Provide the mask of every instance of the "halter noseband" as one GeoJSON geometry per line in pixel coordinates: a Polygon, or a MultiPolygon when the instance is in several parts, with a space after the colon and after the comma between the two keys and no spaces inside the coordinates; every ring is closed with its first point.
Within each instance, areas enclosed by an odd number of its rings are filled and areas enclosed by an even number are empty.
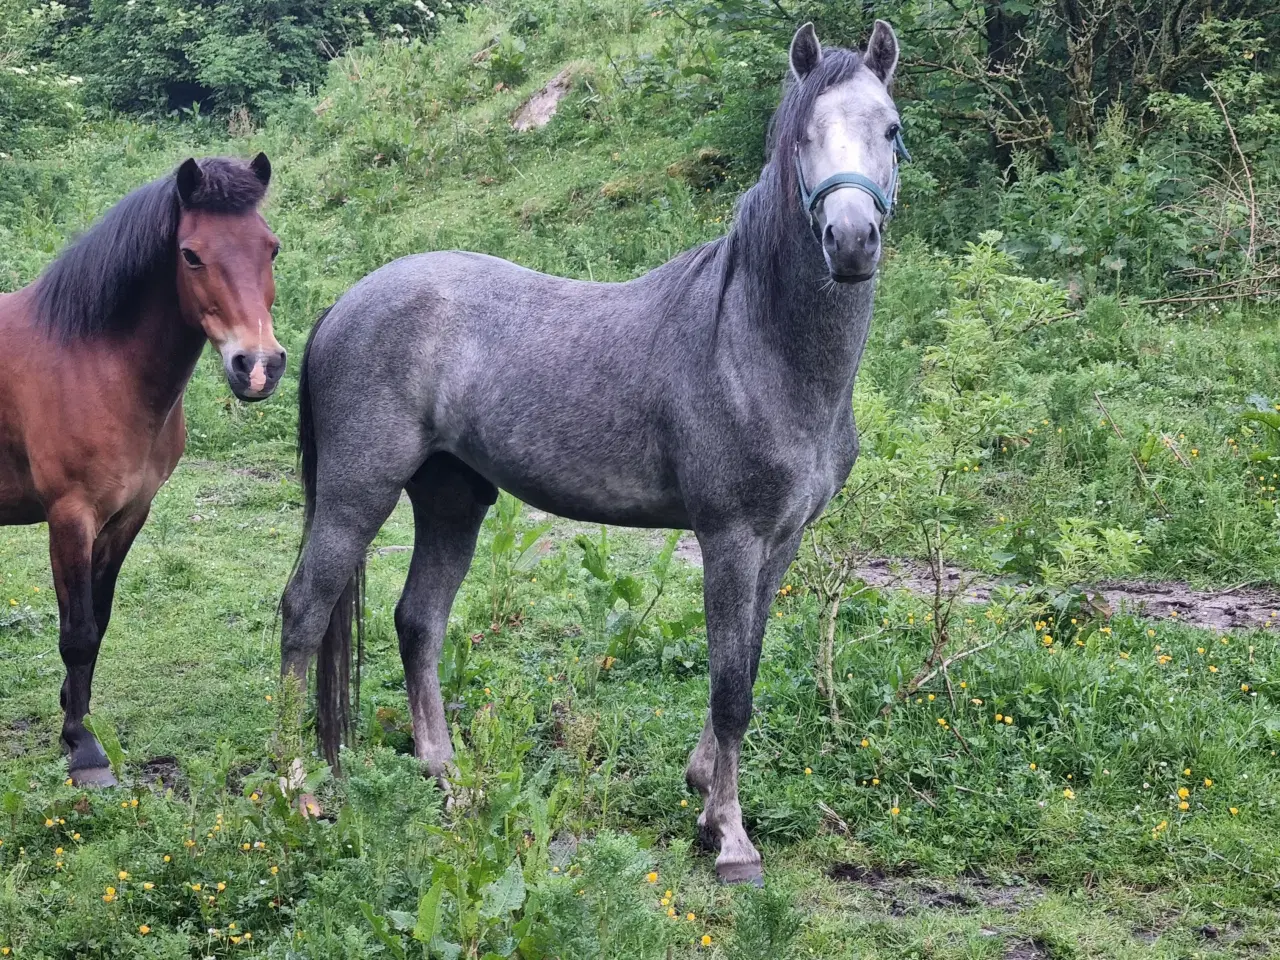
{"type": "Polygon", "coordinates": [[[887,218],[890,214],[897,190],[899,160],[912,160],[899,129],[893,139],[894,160],[887,191],[883,190],[874,180],[862,174],[854,172],[839,172],[823,180],[811,192],[807,189],[800,159],[799,144],[796,145],[794,159],[801,202],[811,221],[816,215],[816,207],[827,195],[839,189],[850,188],[858,189],[870,195],[878,212],[887,218]]]}

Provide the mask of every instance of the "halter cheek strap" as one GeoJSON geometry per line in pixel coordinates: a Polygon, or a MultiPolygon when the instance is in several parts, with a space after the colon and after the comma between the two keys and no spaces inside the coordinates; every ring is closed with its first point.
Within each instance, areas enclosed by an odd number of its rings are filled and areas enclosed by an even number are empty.
{"type": "Polygon", "coordinates": [[[811,191],[807,189],[799,155],[799,145],[797,144],[794,159],[801,202],[810,219],[815,216],[817,205],[829,194],[839,189],[850,188],[858,189],[870,195],[878,212],[885,217],[890,215],[897,190],[899,160],[911,160],[899,129],[893,140],[894,158],[887,191],[869,177],[855,172],[839,172],[823,180],[811,191]]]}

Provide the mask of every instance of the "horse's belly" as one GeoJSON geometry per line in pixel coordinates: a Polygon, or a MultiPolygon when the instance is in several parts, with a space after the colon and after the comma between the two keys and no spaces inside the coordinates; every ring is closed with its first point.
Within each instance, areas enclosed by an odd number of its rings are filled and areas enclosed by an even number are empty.
{"type": "Polygon", "coordinates": [[[586,523],[648,528],[685,529],[689,527],[688,515],[681,503],[634,499],[612,499],[578,496],[567,497],[563,494],[531,490],[521,490],[502,484],[498,484],[519,499],[541,510],[568,519],[586,523]]]}
{"type": "MultiPolygon", "coordinates": [[[[558,455],[545,452],[526,456],[504,455],[496,451],[463,450],[451,451],[492,483],[539,510],[581,522],[641,527],[687,528],[688,514],[677,485],[656,465],[639,458],[618,460],[580,455],[564,450],[558,455]]],[[[543,451],[556,450],[551,443],[543,451]]]]}

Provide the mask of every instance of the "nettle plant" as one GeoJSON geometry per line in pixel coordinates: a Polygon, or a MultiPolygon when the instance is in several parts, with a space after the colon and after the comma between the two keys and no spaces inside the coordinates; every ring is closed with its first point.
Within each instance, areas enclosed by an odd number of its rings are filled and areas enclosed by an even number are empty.
{"type": "MultiPolygon", "coordinates": [[[[856,401],[862,441],[862,455],[845,488],[812,529],[800,561],[803,578],[821,606],[817,661],[818,687],[835,721],[840,717],[835,667],[842,605],[871,592],[858,573],[867,559],[884,553],[920,556],[930,590],[922,620],[930,633],[928,652],[918,673],[898,685],[897,698],[907,698],[951,663],[990,645],[972,646],[979,628],[959,613],[958,598],[971,587],[979,571],[1011,573],[1010,587],[997,593],[984,619],[1007,634],[1042,616],[1066,594],[1079,600],[1078,584],[1132,569],[1140,547],[1135,534],[1066,518],[1047,549],[1053,558],[1020,570],[1010,565],[1025,554],[1026,527],[1007,516],[993,516],[985,493],[1002,485],[1001,466],[1027,444],[1026,435],[1043,422],[1037,404],[1016,390],[1022,377],[1017,341],[1032,330],[1066,314],[1066,291],[1055,282],[1022,276],[1016,258],[1000,248],[1003,235],[990,230],[953,264],[948,305],[936,315],[937,340],[923,351],[918,378],[918,400],[909,410],[895,411],[873,385],[861,384],[856,401]],[[1032,590],[1014,590],[1014,579],[1031,580],[1032,590]]],[[[1036,557],[1045,556],[1046,546],[1040,543],[1036,557]]]]}

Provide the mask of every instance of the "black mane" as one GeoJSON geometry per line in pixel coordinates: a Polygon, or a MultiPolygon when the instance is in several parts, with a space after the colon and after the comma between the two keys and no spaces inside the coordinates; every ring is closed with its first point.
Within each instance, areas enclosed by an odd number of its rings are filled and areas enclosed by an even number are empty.
{"type": "MultiPolygon", "coordinates": [[[[735,253],[761,266],[754,274],[758,294],[771,306],[782,306],[790,294],[788,286],[793,274],[783,263],[813,241],[809,221],[801,203],[794,159],[797,145],[801,143],[819,97],[833,87],[850,80],[863,66],[861,52],[824,46],[820,63],[801,81],[789,75],[785,83],[782,98],[768,126],[765,164],[759,179],[739,200],[731,231],[718,242],[724,246],[721,298],[727,289],[732,276],[735,253]]],[[[821,267],[820,247],[814,247],[819,253],[815,263],[821,267]]]]}
{"type": "MultiPolygon", "coordinates": [[[[84,234],[69,244],[42,274],[35,285],[36,322],[61,339],[90,339],[128,331],[137,320],[138,297],[159,273],[172,275],[176,262],[176,233],[182,206],[174,174],[169,174],[129,193],[84,234]]],[[[186,208],[241,214],[258,207],[267,187],[246,163],[232,158],[207,158],[198,163],[203,176],[186,208]]]]}

